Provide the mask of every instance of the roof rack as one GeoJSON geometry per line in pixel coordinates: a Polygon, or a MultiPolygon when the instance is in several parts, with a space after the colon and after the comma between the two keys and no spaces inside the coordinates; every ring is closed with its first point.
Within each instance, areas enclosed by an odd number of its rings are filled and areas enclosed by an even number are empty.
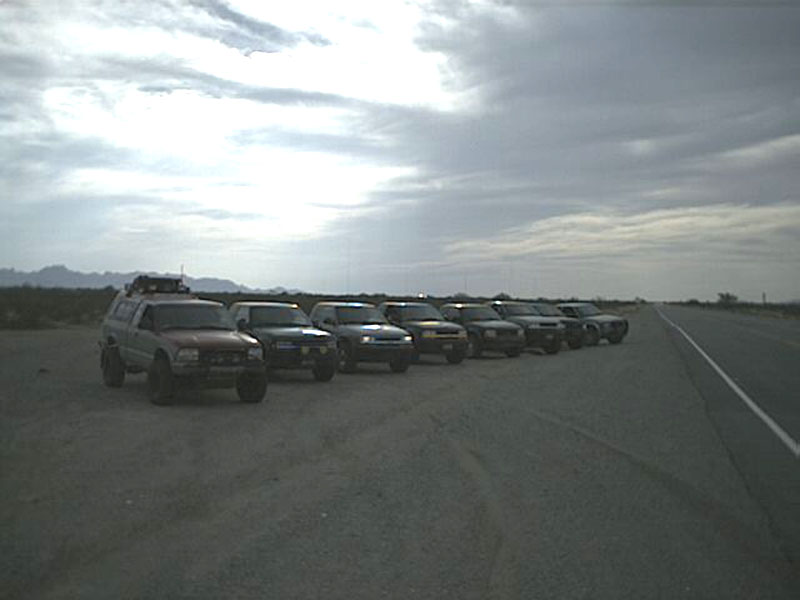
{"type": "Polygon", "coordinates": [[[162,277],[156,277],[145,275],[139,275],[131,283],[125,285],[125,290],[128,296],[135,293],[144,294],[191,294],[190,288],[183,283],[182,279],[178,278],[162,277]]]}

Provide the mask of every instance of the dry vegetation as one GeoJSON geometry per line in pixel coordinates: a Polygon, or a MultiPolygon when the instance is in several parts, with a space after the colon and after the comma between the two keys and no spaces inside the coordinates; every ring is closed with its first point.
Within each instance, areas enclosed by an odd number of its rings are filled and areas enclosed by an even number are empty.
{"type": "MultiPolygon", "coordinates": [[[[95,289],[44,288],[25,286],[0,288],[0,329],[37,329],[71,325],[96,325],[100,323],[107,308],[117,291],[110,287],[95,289]]],[[[226,293],[198,293],[201,297],[215,300],[228,304],[236,301],[257,300],[295,302],[308,313],[315,303],[324,300],[347,300],[379,303],[385,300],[419,300],[415,297],[402,297],[379,294],[342,295],[298,294],[265,295],[261,294],[226,293]]],[[[616,312],[624,312],[636,307],[636,303],[629,301],[604,300],[596,303],[616,312]]],[[[458,295],[451,297],[428,297],[423,300],[438,306],[449,301],[485,301],[490,298],[481,297],[469,298],[458,295]]],[[[556,302],[561,300],[551,299],[556,302]]]]}

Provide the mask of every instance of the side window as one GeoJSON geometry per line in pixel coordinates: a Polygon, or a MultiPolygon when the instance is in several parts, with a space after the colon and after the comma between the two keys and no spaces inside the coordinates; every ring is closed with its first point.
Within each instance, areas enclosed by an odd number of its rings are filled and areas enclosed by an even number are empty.
{"type": "Polygon", "coordinates": [[[324,318],[325,308],[321,306],[315,306],[311,312],[310,317],[313,323],[317,325],[321,325],[324,318]]]}
{"type": "Polygon", "coordinates": [[[234,322],[238,324],[239,320],[244,319],[246,323],[249,323],[249,308],[245,306],[240,306],[235,312],[233,316],[234,318],[234,322]]]}
{"type": "Polygon", "coordinates": [[[391,321],[400,321],[400,311],[397,307],[393,306],[389,306],[385,308],[384,313],[387,319],[391,321]]]}
{"type": "Polygon", "coordinates": [[[116,307],[112,315],[112,319],[124,322],[128,322],[135,311],[136,303],[130,301],[122,300],[116,307]]]}
{"type": "Polygon", "coordinates": [[[138,325],[139,329],[150,330],[154,330],[154,311],[152,306],[147,306],[142,315],[138,325]]]}

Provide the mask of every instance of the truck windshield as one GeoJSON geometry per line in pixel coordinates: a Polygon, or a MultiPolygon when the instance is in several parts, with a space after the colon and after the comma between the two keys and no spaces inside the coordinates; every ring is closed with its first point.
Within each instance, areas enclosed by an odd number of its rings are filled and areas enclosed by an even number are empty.
{"type": "Polygon", "coordinates": [[[592,304],[583,305],[576,307],[579,313],[582,317],[586,317],[595,315],[600,314],[600,310],[592,304]]]}
{"type": "Polygon", "coordinates": [[[538,316],[539,313],[532,306],[525,304],[505,304],[504,307],[507,314],[511,316],[538,316]]]}
{"type": "Polygon", "coordinates": [[[377,308],[370,306],[341,306],[336,308],[336,312],[339,323],[344,324],[383,324],[387,323],[386,319],[377,308]]]}
{"type": "Polygon", "coordinates": [[[301,309],[295,307],[283,306],[263,306],[250,308],[250,327],[285,326],[311,326],[311,321],[301,309]]]}
{"type": "Polygon", "coordinates": [[[557,307],[547,304],[541,303],[537,303],[532,306],[538,311],[540,315],[545,316],[561,317],[566,316],[557,307]]]}
{"type": "Polygon", "coordinates": [[[413,305],[400,308],[401,320],[443,320],[443,317],[439,311],[434,307],[430,305],[413,305]]]}
{"type": "Polygon", "coordinates": [[[486,306],[484,307],[466,307],[461,309],[461,316],[464,321],[495,320],[498,320],[502,318],[491,308],[486,306]]]}
{"type": "Polygon", "coordinates": [[[168,304],[154,306],[154,319],[157,330],[180,329],[210,329],[231,330],[235,329],[232,319],[226,310],[221,306],[210,304],[168,304]]]}

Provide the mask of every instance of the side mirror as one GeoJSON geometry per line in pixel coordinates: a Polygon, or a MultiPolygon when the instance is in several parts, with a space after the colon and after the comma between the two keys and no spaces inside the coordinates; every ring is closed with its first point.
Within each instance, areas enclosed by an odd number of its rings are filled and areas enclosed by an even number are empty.
{"type": "Polygon", "coordinates": [[[237,322],[236,325],[238,330],[241,331],[245,331],[247,328],[247,322],[244,318],[240,318],[237,322]]]}

